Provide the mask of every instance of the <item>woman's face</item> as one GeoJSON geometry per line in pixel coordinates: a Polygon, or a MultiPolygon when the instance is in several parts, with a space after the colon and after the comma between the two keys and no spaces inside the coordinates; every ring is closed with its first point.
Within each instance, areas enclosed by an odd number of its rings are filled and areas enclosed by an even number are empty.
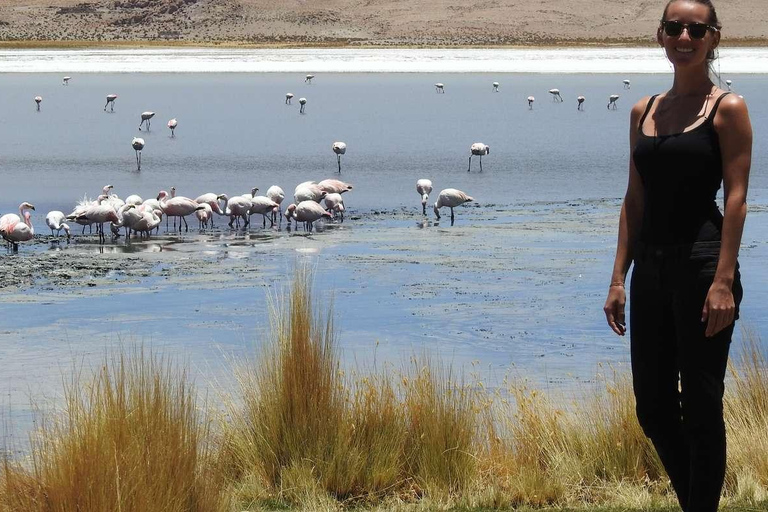
{"type": "MultiPolygon", "coordinates": [[[[720,35],[719,31],[707,30],[703,38],[699,39],[691,37],[689,29],[685,29],[677,36],[668,36],[662,25],[657,31],[657,39],[659,43],[665,50],[667,57],[674,66],[678,67],[700,66],[706,63],[707,54],[719,44],[720,35]]],[[[703,4],[685,0],[678,0],[669,5],[666,15],[666,21],[675,21],[687,25],[693,23],[709,24],[710,12],[709,7],[703,4]]]]}

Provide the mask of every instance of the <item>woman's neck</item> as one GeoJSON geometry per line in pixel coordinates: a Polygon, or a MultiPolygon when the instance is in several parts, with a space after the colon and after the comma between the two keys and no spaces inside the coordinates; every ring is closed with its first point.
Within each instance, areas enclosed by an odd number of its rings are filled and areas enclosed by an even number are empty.
{"type": "Polygon", "coordinates": [[[687,70],[676,69],[673,84],[667,96],[692,96],[703,95],[711,93],[714,86],[713,82],[710,80],[707,68],[703,68],[687,70]]]}

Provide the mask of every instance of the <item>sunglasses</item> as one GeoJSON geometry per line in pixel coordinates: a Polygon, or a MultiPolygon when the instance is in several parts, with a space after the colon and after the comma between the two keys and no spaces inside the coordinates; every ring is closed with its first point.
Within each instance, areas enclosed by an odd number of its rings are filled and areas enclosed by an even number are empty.
{"type": "Polygon", "coordinates": [[[717,28],[709,24],[694,22],[696,23],[685,24],[678,21],[662,21],[662,26],[666,35],[670,37],[677,37],[681,35],[684,29],[686,28],[691,39],[703,39],[709,30],[717,31],[717,28]]]}

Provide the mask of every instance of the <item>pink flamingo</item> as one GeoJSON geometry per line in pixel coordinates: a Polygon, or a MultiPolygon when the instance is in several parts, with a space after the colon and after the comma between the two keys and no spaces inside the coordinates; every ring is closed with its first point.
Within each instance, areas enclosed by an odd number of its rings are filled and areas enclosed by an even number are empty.
{"type": "Polygon", "coordinates": [[[342,194],[353,189],[352,185],[339,180],[333,179],[325,179],[318,183],[317,185],[320,189],[325,191],[329,194],[333,193],[337,193],[342,194]]]}
{"type": "Polygon", "coordinates": [[[431,180],[427,179],[419,179],[416,184],[416,189],[420,196],[422,197],[423,215],[426,215],[426,206],[429,198],[429,194],[432,192],[433,188],[431,180]]]}
{"type": "Polygon", "coordinates": [[[456,207],[467,202],[475,200],[462,191],[450,188],[441,191],[437,200],[434,206],[434,212],[438,220],[441,218],[439,211],[440,207],[449,207],[451,211],[451,225],[453,225],[454,219],[454,207],[456,207]]]}
{"type": "Polygon", "coordinates": [[[157,197],[161,209],[166,216],[174,217],[174,231],[175,229],[175,217],[180,217],[179,228],[181,232],[181,223],[183,220],[185,227],[185,231],[188,231],[188,225],[184,217],[189,215],[199,209],[205,208],[190,198],[175,195],[176,188],[172,186],[171,191],[172,197],[168,200],[168,193],[161,189],[157,197]]]}
{"type": "Polygon", "coordinates": [[[17,251],[19,242],[30,240],[34,238],[34,229],[31,223],[29,210],[35,210],[35,206],[27,202],[22,202],[19,206],[19,215],[13,214],[6,214],[0,217],[0,235],[7,241],[9,250],[17,251]]]}
{"type": "Polygon", "coordinates": [[[327,212],[324,208],[314,201],[309,200],[307,201],[303,201],[296,205],[293,214],[293,218],[298,222],[304,222],[306,230],[311,232],[313,228],[313,223],[321,218],[331,218],[331,214],[327,212]]]}

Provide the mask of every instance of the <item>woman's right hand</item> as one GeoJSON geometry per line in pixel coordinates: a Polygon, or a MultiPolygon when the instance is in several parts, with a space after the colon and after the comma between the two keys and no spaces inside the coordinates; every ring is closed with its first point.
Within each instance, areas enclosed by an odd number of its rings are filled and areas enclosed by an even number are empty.
{"type": "Polygon", "coordinates": [[[620,336],[624,335],[626,331],[625,312],[626,295],[624,286],[620,284],[615,284],[610,286],[608,296],[604,308],[604,310],[608,324],[615,333],[620,336]]]}

